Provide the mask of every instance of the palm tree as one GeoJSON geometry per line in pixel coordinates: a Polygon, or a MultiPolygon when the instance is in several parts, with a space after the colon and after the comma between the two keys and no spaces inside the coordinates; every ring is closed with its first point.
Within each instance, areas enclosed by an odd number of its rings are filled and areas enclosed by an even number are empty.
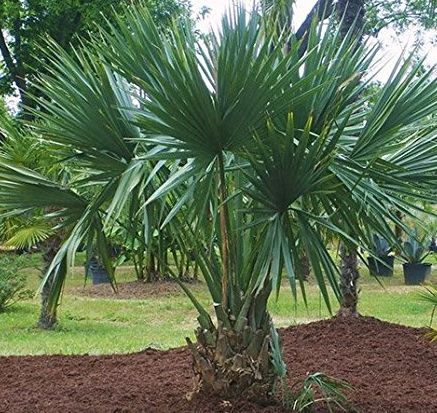
{"type": "MultiPolygon", "coordinates": [[[[308,37],[311,28],[311,24],[314,17],[313,14],[317,14],[321,20],[330,16],[336,10],[334,17],[339,21],[340,33],[342,38],[346,37],[349,33],[354,33],[358,40],[362,42],[365,9],[363,0],[348,1],[342,0],[337,2],[335,6],[332,2],[327,2],[317,3],[312,12],[307,18],[308,24],[301,27],[296,34],[299,39],[303,38],[299,50],[299,54],[302,55],[306,52],[310,41],[308,37]]],[[[340,254],[340,309],[338,314],[342,316],[357,315],[358,295],[358,281],[360,276],[358,265],[358,255],[356,245],[348,243],[341,242],[339,250],[340,254]]],[[[279,30],[284,30],[288,31],[292,26],[292,12],[293,2],[271,1],[264,3],[264,12],[269,14],[269,18],[272,18],[278,22],[279,30]],[[282,16],[287,16],[288,18],[284,20],[282,16]]],[[[309,272],[308,259],[304,253],[302,257],[302,272],[307,279],[309,272]]],[[[349,231],[346,224],[345,232],[349,231]]]]}
{"type": "Polygon", "coordinates": [[[376,51],[358,43],[352,33],[343,38],[339,30],[326,30],[314,24],[309,34],[307,52],[301,58],[297,39],[269,32],[262,16],[238,8],[223,18],[220,32],[198,39],[185,21],[175,25],[170,33],[160,33],[145,8],[130,9],[73,60],[51,43],[48,48],[51,71],[41,82],[48,100],[41,101],[41,134],[76,156],[77,161],[88,168],[88,176],[66,188],[22,168],[0,161],[0,206],[10,209],[54,206],[70,233],[48,270],[54,286],[49,308],[55,307],[69,266],[81,241],[96,239],[103,255],[106,248],[103,230],[114,223],[133,197],[140,203],[135,215],[159,204],[165,206],[160,227],[170,226],[193,251],[211,296],[213,312],[199,302],[187,286],[180,284],[199,312],[196,344],[187,340],[192,351],[198,391],[213,392],[228,397],[270,398],[276,380],[286,375],[278,336],[266,307],[269,296],[280,292],[282,275],[287,277],[295,300],[299,284],[305,300],[305,290],[299,269],[302,250],[308,258],[325,301],[330,311],[329,285],[339,299],[338,270],[324,242],[326,231],[357,247],[364,236],[363,223],[384,235],[388,230],[393,205],[411,214],[407,193],[428,199],[436,195],[429,187],[429,172],[435,169],[436,140],[421,133],[424,119],[437,108],[437,87],[429,72],[416,78],[417,68],[408,73],[410,62],[399,64],[390,81],[380,90],[376,105],[370,107],[361,94],[367,83],[363,78],[373,60],[376,51]],[[412,128],[423,151],[415,153],[406,147],[412,128]],[[78,194],[80,185],[93,185],[96,194],[90,200],[78,194]],[[413,164],[425,151],[428,155],[420,167],[413,164]]]}
{"type": "MultiPolygon", "coordinates": [[[[352,245],[348,245],[343,242],[340,245],[340,290],[341,294],[340,307],[338,314],[344,316],[353,315],[357,315],[358,295],[358,281],[360,276],[358,265],[358,256],[356,246],[352,245]]],[[[363,31],[364,21],[363,17],[365,13],[364,0],[339,0],[336,5],[337,13],[340,19],[340,32],[343,37],[347,36],[352,31],[361,42],[363,31]]]]}

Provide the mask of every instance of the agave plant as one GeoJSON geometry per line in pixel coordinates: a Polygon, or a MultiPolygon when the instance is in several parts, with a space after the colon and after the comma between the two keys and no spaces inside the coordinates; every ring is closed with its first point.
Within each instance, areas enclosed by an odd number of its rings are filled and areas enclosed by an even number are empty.
{"type": "Polygon", "coordinates": [[[410,235],[407,241],[404,242],[403,247],[401,253],[402,258],[408,263],[412,264],[421,263],[429,254],[429,250],[426,236],[420,238],[416,229],[410,235]]]}
{"type": "MultiPolygon", "coordinates": [[[[305,301],[305,287],[299,274],[302,252],[307,256],[328,308],[332,309],[328,288],[339,298],[338,270],[324,242],[327,231],[357,248],[369,228],[385,236],[396,219],[393,209],[411,212],[410,194],[426,199],[434,197],[429,171],[435,171],[436,138],[420,132],[431,126],[423,122],[437,108],[437,85],[430,82],[431,72],[417,76],[418,66],[409,71],[410,61],[398,65],[389,82],[378,93],[373,106],[368,105],[362,93],[368,83],[363,77],[370,66],[377,50],[358,44],[352,35],[343,36],[334,26],[326,30],[314,24],[308,39],[307,53],[300,57],[300,43],[291,36],[270,33],[263,17],[237,8],[224,17],[220,31],[198,39],[185,21],[175,25],[170,33],[160,33],[145,7],[131,8],[72,60],[51,42],[46,53],[50,67],[41,84],[47,99],[41,101],[40,132],[74,157],[88,171],[82,179],[66,187],[2,160],[0,164],[0,206],[11,210],[51,206],[70,234],[48,269],[46,281],[53,284],[49,308],[55,310],[67,271],[81,242],[96,240],[103,255],[107,247],[104,235],[128,209],[133,220],[141,216],[141,224],[157,230],[168,227],[186,251],[192,251],[210,293],[212,308],[203,306],[185,284],[180,284],[199,312],[196,343],[188,342],[193,354],[197,391],[211,391],[226,397],[240,396],[261,399],[270,397],[276,380],[286,374],[278,338],[266,305],[271,293],[278,295],[285,275],[296,300],[299,285],[305,301]],[[411,152],[408,132],[414,129],[421,152],[411,152]],[[94,187],[94,197],[85,197],[79,193],[84,186],[94,187]],[[149,212],[159,210],[159,222],[149,222],[149,212]],[[420,167],[413,162],[423,155],[420,167]]],[[[113,268],[108,256],[104,265],[113,268]]]]}
{"type": "Polygon", "coordinates": [[[387,240],[379,235],[380,234],[373,234],[373,242],[372,249],[374,253],[377,257],[384,257],[388,255],[391,251],[391,248],[387,240]]]}

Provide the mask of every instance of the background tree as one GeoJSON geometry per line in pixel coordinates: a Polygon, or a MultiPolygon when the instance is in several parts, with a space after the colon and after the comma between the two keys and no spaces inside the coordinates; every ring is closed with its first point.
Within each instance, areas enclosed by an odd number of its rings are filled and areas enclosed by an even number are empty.
{"type": "MultiPolygon", "coordinates": [[[[1,0],[0,5],[0,54],[2,58],[0,69],[0,95],[4,96],[12,93],[16,87],[18,91],[21,106],[30,106],[34,105],[27,92],[36,95],[41,94],[31,86],[37,75],[44,71],[44,64],[41,60],[40,46],[46,37],[51,37],[62,47],[68,50],[77,49],[80,39],[87,38],[96,28],[96,22],[102,21],[102,11],[110,21],[114,15],[111,11],[118,12],[130,4],[140,0],[76,0],[68,1],[34,0],[25,1],[15,0],[1,0]]],[[[173,18],[180,16],[187,16],[190,12],[190,5],[189,0],[145,0],[144,2],[149,8],[153,17],[161,27],[167,26],[173,18]]]]}
{"type": "MultiPolygon", "coordinates": [[[[396,30],[403,30],[414,25],[418,25],[426,29],[436,28],[437,21],[435,12],[436,2],[432,1],[404,2],[383,2],[368,0],[340,0],[336,2],[329,0],[319,0],[315,5],[303,23],[296,32],[296,38],[303,40],[299,51],[303,55],[308,47],[308,34],[314,18],[325,19],[335,14],[337,19],[340,23],[340,32],[344,37],[353,26],[355,35],[361,40],[366,33],[376,37],[382,28],[392,27],[396,30]]],[[[341,262],[340,267],[341,276],[340,281],[341,298],[339,315],[357,315],[359,270],[358,265],[358,255],[356,246],[346,241],[341,243],[339,250],[341,262]]],[[[395,241],[401,241],[401,235],[403,231],[402,219],[403,215],[401,211],[396,211],[395,230],[396,234],[395,241]]],[[[283,5],[279,0],[278,4],[283,5]]],[[[344,228],[348,233],[348,228],[344,228]]],[[[372,94],[367,91],[365,93],[372,94]]]]}
{"type": "MultiPolygon", "coordinates": [[[[295,34],[296,38],[302,41],[299,50],[299,55],[303,56],[313,47],[318,46],[309,39],[310,30],[316,19],[320,21],[334,14],[334,18],[340,23],[339,31],[341,38],[351,35],[357,37],[359,45],[363,36],[365,8],[364,7],[365,0],[341,0],[336,3],[328,1],[322,1],[317,3],[302,25],[295,34]]],[[[341,243],[339,250],[341,262],[340,265],[340,307],[339,314],[344,315],[353,315],[357,314],[358,293],[358,284],[359,274],[357,249],[357,245],[346,241],[341,243]]],[[[277,0],[278,1],[267,1],[263,2],[265,12],[278,23],[279,31],[292,27],[292,18],[293,14],[292,10],[293,2],[277,0]]],[[[303,276],[308,275],[308,259],[304,253],[302,259],[302,268],[303,276]]],[[[347,222],[339,222],[339,227],[343,226],[346,233],[350,233],[351,229],[347,227],[347,222]]]]}
{"type": "Polygon", "coordinates": [[[407,29],[414,28],[419,31],[420,30],[437,29],[437,2],[434,0],[403,0],[399,1],[391,0],[384,1],[372,0],[366,0],[367,10],[367,14],[366,18],[368,22],[368,29],[371,34],[376,35],[384,28],[389,27],[394,28],[399,34],[407,29]]]}
{"type": "MultiPolygon", "coordinates": [[[[351,11],[357,7],[363,4],[366,11],[366,30],[368,34],[377,35],[384,28],[391,27],[399,31],[404,30],[413,26],[425,30],[437,28],[437,2],[434,0],[414,0],[416,1],[403,0],[399,1],[395,0],[382,1],[378,0],[340,0],[336,2],[333,0],[318,0],[300,27],[296,30],[296,35],[301,39],[310,26],[314,16],[328,18],[337,7],[344,10],[347,3],[349,3],[351,11]]],[[[352,21],[358,16],[348,12],[345,17],[352,21]]],[[[284,0],[265,0],[271,2],[284,0]]]]}

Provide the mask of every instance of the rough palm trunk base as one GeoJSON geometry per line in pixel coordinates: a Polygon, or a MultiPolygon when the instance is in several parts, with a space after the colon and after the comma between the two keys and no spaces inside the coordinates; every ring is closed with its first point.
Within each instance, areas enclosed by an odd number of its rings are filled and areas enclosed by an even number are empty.
{"type": "Polygon", "coordinates": [[[190,398],[200,392],[211,393],[227,399],[244,398],[258,402],[266,402],[271,399],[275,382],[277,377],[271,361],[270,353],[271,343],[270,329],[260,329],[255,331],[247,327],[240,333],[234,330],[220,327],[213,333],[199,329],[196,334],[197,338],[197,346],[187,339],[188,343],[193,355],[193,367],[195,375],[194,384],[194,390],[189,396],[190,398]]]}
{"type": "Polygon", "coordinates": [[[43,287],[41,294],[41,307],[40,314],[38,322],[38,327],[42,329],[47,329],[45,330],[51,329],[55,327],[57,322],[57,318],[56,313],[54,314],[48,310],[48,301],[50,290],[50,286],[47,282],[43,287]]]}
{"type": "Polygon", "coordinates": [[[308,256],[305,254],[303,254],[301,258],[301,272],[302,280],[304,281],[308,281],[309,278],[311,273],[311,265],[308,256]]]}
{"type": "Polygon", "coordinates": [[[358,284],[359,276],[357,252],[353,249],[348,249],[343,243],[340,247],[341,267],[340,289],[341,293],[341,301],[338,316],[358,316],[357,308],[358,302],[358,284]]]}
{"type": "MultiPolygon", "coordinates": [[[[51,277],[43,286],[41,293],[41,305],[40,316],[37,324],[39,328],[44,329],[50,329],[54,328],[57,322],[57,316],[56,311],[49,311],[48,307],[49,297],[51,292],[52,282],[51,277]]],[[[57,235],[45,241],[43,245],[43,254],[42,256],[44,264],[43,277],[49,268],[51,263],[59,250],[62,241],[61,236],[57,235]]]]}

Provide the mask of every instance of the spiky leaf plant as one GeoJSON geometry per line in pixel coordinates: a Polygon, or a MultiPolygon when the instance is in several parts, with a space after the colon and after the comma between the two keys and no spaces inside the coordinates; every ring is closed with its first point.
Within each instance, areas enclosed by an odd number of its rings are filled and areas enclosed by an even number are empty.
{"type": "Polygon", "coordinates": [[[134,201],[133,216],[146,215],[141,222],[148,224],[147,210],[159,208],[161,220],[155,228],[169,228],[195,256],[211,296],[211,308],[203,306],[185,284],[180,284],[199,312],[196,344],[189,342],[193,357],[198,391],[214,392],[224,397],[249,397],[257,400],[270,398],[277,377],[285,375],[279,340],[266,306],[271,293],[278,294],[284,274],[296,299],[299,285],[305,300],[305,287],[299,275],[302,252],[308,257],[315,277],[330,310],[329,285],[339,297],[338,271],[325,243],[327,232],[357,247],[368,231],[362,225],[390,239],[389,220],[395,221],[394,210],[410,211],[412,193],[425,199],[433,198],[428,180],[435,169],[436,138],[423,133],[425,119],[436,110],[437,87],[429,72],[418,76],[418,67],[409,72],[410,62],[399,63],[388,83],[378,93],[371,107],[362,95],[367,83],[365,77],[376,51],[331,28],[327,30],[314,24],[308,39],[308,50],[301,58],[298,43],[293,37],[270,33],[262,16],[237,8],[224,17],[220,31],[198,39],[185,21],[175,25],[170,33],[160,33],[145,7],[131,8],[88,46],[88,51],[77,55],[78,64],[55,45],[48,45],[50,72],[42,84],[48,99],[41,102],[42,133],[49,139],[75,153],[90,173],[80,183],[95,186],[95,196],[90,200],[78,195],[78,185],[63,189],[27,170],[18,169],[3,161],[0,167],[0,183],[9,183],[0,193],[0,205],[31,208],[32,194],[40,190],[37,199],[55,207],[57,213],[73,225],[69,237],[50,266],[56,282],[51,305],[56,305],[67,269],[80,242],[96,235],[104,251],[104,233],[134,201]],[[412,129],[421,151],[416,153],[408,143],[412,129]],[[425,156],[419,166],[413,161],[425,156]]]}
{"type": "Polygon", "coordinates": [[[414,229],[411,233],[407,241],[403,242],[403,247],[401,251],[401,255],[405,262],[413,264],[420,263],[430,254],[427,236],[426,234],[422,236],[419,235],[417,229],[414,229]]]}

